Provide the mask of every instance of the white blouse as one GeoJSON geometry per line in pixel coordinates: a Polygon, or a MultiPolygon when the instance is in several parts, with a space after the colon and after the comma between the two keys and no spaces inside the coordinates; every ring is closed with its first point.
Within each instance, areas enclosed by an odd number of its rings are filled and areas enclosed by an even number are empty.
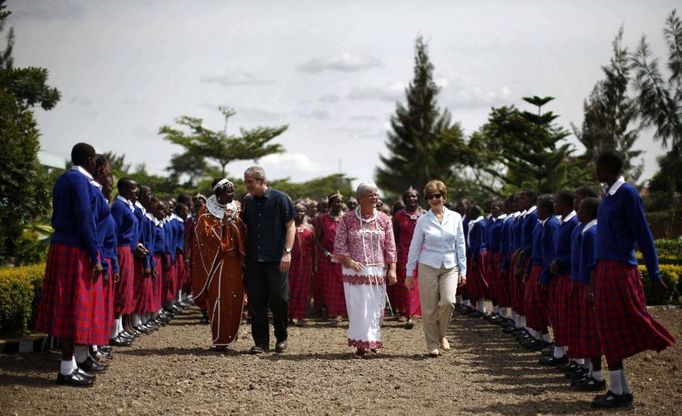
{"type": "Polygon", "coordinates": [[[458,267],[458,273],[462,275],[466,273],[466,262],[465,241],[461,214],[443,207],[443,217],[441,222],[439,223],[434,213],[430,210],[418,219],[410,245],[406,270],[406,275],[411,276],[416,268],[416,264],[420,263],[436,268],[443,266],[448,269],[458,267]]]}

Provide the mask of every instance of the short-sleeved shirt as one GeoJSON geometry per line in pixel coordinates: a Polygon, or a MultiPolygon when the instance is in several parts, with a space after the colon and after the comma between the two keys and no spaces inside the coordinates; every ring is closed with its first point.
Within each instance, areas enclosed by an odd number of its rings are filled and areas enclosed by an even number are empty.
{"type": "Polygon", "coordinates": [[[263,196],[259,197],[251,195],[246,196],[244,200],[242,218],[247,227],[247,260],[251,262],[279,262],[283,256],[286,230],[285,225],[294,218],[296,214],[293,204],[290,199],[285,193],[268,187],[263,196]]]}

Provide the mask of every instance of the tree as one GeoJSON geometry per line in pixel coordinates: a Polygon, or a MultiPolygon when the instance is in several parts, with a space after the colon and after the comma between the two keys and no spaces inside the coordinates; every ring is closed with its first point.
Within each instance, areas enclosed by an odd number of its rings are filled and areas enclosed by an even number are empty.
{"type": "Polygon", "coordinates": [[[633,160],[643,152],[632,148],[639,135],[639,129],[629,129],[630,124],[637,118],[637,108],[635,100],[628,95],[628,88],[631,80],[630,73],[631,69],[628,49],[622,46],[623,30],[622,26],[612,43],[613,53],[608,66],[601,66],[605,78],[597,82],[592,91],[589,98],[584,102],[584,119],[581,130],[572,124],[573,132],[586,149],[581,158],[592,171],[594,167],[594,161],[599,153],[606,150],[615,150],[621,153],[625,159],[625,174],[629,180],[637,181],[642,172],[642,164],[634,165],[633,160]]]}
{"type": "Polygon", "coordinates": [[[172,143],[183,146],[188,152],[195,156],[201,156],[218,164],[224,177],[226,173],[226,166],[231,162],[239,160],[257,160],[270,154],[281,153],[285,150],[282,145],[268,143],[273,139],[287,130],[288,126],[272,127],[258,127],[248,130],[240,128],[240,136],[236,136],[227,134],[227,119],[236,113],[230,109],[222,108],[221,110],[226,119],[224,131],[214,131],[204,128],[202,119],[186,116],[179,117],[176,122],[180,127],[189,130],[188,132],[167,125],[160,127],[159,134],[172,143]]]}
{"type": "Polygon", "coordinates": [[[437,178],[449,183],[459,176],[457,167],[461,165],[459,149],[464,147],[464,137],[460,124],[451,122],[451,115],[447,109],[441,111],[436,100],[439,88],[433,80],[434,65],[429,60],[427,46],[419,36],[416,41],[414,75],[405,92],[406,104],[397,103],[395,114],[390,118],[391,128],[387,135],[386,145],[390,154],[380,157],[383,167],[376,168],[376,184],[385,191],[394,194],[402,194],[409,186],[420,187],[430,180],[437,178]]]}
{"type": "Polygon", "coordinates": [[[639,113],[642,128],[655,127],[654,137],[661,140],[662,147],[667,147],[670,141],[671,146],[677,148],[682,147],[682,22],[674,9],[666,20],[666,25],[664,29],[664,36],[668,49],[668,59],[667,66],[671,73],[666,82],[663,77],[658,67],[658,60],[652,56],[646,37],[643,36],[637,49],[632,57],[632,65],[635,72],[634,85],[638,94],[637,99],[639,113]]]}
{"type": "Polygon", "coordinates": [[[504,193],[513,192],[530,186],[542,193],[555,191],[576,182],[577,178],[585,175],[579,167],[578,162],[572,159],[573,146],[563,141],[569,133],[553,122],[558,116],[551,111],[542,113],[542,107],[554,99],[554,97],[523,97],[524,101],[537,107],[537,112],[519,111],[515,106],[505,106],[492,109],[488,121],[470,141],[469,147],[483,156],[473,167],[496,179],[503,185],[499,192],[504,193]]]}
{"type": "MultiPolygon", "coordinates": [[[[48,69],[32,67],[15,68],[12,56],[14,44],[14,32],[11,28],[8,33],[6,47],[0,54],[0,167],[0,230],[0,262],[11,261],[16,264],[20,263],[21,236],[24,229],[31,222],[46,214],[49,208],[49,187],[45,174],[38,161],[37,154],[40,147],[39,140],[39,133],[32,109],[35,105],[39,105],[46,110],[53,108],[60,99],[59,91],[47,85],[48,69]]],[[[3,29],[5,20],[11,14],[6,9],[4,0],[0,0],[0,33],[3,29]]]]}
{"type": "Polygon", "coordinates": [[[195,181],[200,178],[206,176],[208,170],[208,166],[204,157],[191,151],[187,151],[180,154],[174,154],[171,158],[169,168],[172,177],[177,181],[184,175],[187,177],[186,186],[191,187],[195,186],[195,181]]]}

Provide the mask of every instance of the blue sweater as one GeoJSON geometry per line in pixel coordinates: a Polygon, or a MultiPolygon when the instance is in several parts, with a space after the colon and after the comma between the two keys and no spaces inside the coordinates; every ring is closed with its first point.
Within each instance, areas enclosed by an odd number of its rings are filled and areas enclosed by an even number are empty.
{"type": "Polygon", "coordinates": [[[511,226],[510,231],[510,251],[514,252],[522,247],[522,236],[523,216],[518,215],[511,226]]]}
{"type": "Polygon", "coordinates": [[[579,267],[580,265],[580,249],[582,242],[582,231],[585,225],[578,223],[571,233],[571,248],[570,271],[570,279],[574,281],[580,281],[579,267]]]}
{"type": "Polygon", "coordinates": [[[580,258],[579,265],[578,281],[584,284],[589,284],[592,272],[595,270],[596,264],[595,241],[599,225],[588,228],[585,232],[581,232],[580,258]]]}
{"type": "Polygon", "coordinates": [[[576,216],[574,214],[569,220],[561,222],[554,235],[554,258],[559,268],[557,275],[563,275],[571,272],[571,238],[573,230],[577,227],[579,223],[576,216]]]}
{"type": "Polygon", "coordinates": [[[119,273],[119,265],[117,255],[117,247],[118,247],[116,235],[116,223],[113,217],[109,215],[106,222],[106,229],[105,236],[103,242],[103,253],[104,257],[111,260],[114,275],[119,273]]]}
{"type": "Polygon", "coordinates": [[[542,227],[541,234],[541,251],[543,271],[541,276],[540,281],[545,284],[549,283],[552,277],[550,269],[551,262],[554,257],[554,236],[560,224],[558,218],[553,215],[547,219],[542,227]]]}
{"type": "Polygon", "coordinates": [[[53,188],[53,212],[51,221],[54,231],[51,239],[51,243],[59,243],[84,250],[94,263],[98,261],[98,250],[95,215],[97,200],[94,186],[90,185],[90,180],[82,173],[73,169],[61,174],[53,188]]]}
{"type": "Polygon", "coordinates": [[[483,239],[485,232],[485,219],[477,222],[472,225],[470,223],[469,239],[468,237],[470,246],[467,252],[470,256],[473,263],[478,265],[481,256],[481,251],[485,249],[485,245],[483,239]]]}
{"type": "Polygon", "coordinates": [[[642,253],[650,278],[654,281],[660,280],[657,254],[652,234],[647,221],[641,199],[636,189],[628,183],[623,183],[614,195],[606,194],[601,202],[598,213],[598,227],[595,244],[597,260],[613,260],[627,263],[636,267],[638,263],[635,257],[635,250],[637,246],[642,253]]]}
{"type": "Polygon", "coordinates": [[[139,236],[138,223],[138,218],[133,210],[130,209],[129,205],[117,198],[111,206],[111,212],[116,224],[116,235],[119,247],[130,247],[134,250],[137,246],[139,236]]]}
{"type": "Polygon", "coordinates": [[[539,220],[535,225],[532,231],[532,243],[529,249],[524,251],[526,258],[531,260],[529,264],[529,268],[533,265],[543,265],[542,248],[542,224],[539,220]]]}
{"type": "Polygon", "coordinates": [[[501,233],[504,219],[495,219],[491,218],[488,222],[486,226],[485,233],[485,245],[487,250],[497,253],[501,251],[501,233]]]}
{"type": "Polygon", "coordinates": [[[144,269],[155,267],[155,261],[153,256],[154,252],[154,241],[155,237],[154,224],[144,213],[142,209],[135,205],[135,216],[138,221],[137,230],[137,235],[136,240],[144,246],[150,253],[141,259],[141,263],[144,269]]]}
{"type": "Polygon", "coordinates": [[[108,263],[106,260],[106,256],[104,252],[104,241],[106,237],[108,225],[108,220],[110,216],[110,207],[108,202],[100,190],[97,186],[92,185],[96,194],[97,201],[96,206],[95,215],[96,229],[97,233],[98,247],[100,254],[100,259],[104,270],[108,270],[108,263]]]}
{"type": "Polygon", "coordinates": [[[522,221],[521,238],[521,247],[524,251],[526,258],[529,258],[530,252],[532,251],[533,239],[533,232],[536,225],[539,222],[536,208],[531,213],[529,213],[524,217],[522,221]]]}
{"type": "Polygon", "coordinates": [[[173,251],[176,253],[184,251],[184,223],[179,218],[173,217],[169,223],[173,225],[173,233],[174,247],[173,251]]]}

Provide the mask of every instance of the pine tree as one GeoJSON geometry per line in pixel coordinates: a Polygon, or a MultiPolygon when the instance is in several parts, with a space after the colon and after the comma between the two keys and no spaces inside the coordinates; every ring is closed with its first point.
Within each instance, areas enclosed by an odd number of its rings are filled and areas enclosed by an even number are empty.
{"type": "Polygon", "coordinates": [[[682,148],[682,22],[674,9],[666,20],[666,25],[664,29],[664,37],[668,47],[668,57],[667,66],[671,73],[667,81],[663,77],[658,67],[658,60],[652,56],[646,37],[642,37],[640,44],[632,57],[632,64],[635,71],[634,84],[638,94],[637,99],[642,128],[655,127],[654,137],[661,140],[663,147],[667,147],[670,141],[672,147],[682,148]]]}
{"type": "Polygon", "coordinates": [[[584,102],[584,119],[581,130],[572,125],[576,137],[587,148],[581,158],[587,165],[589,169],[594,169],[594,161],[599,153],[606,150],[615,150],[621,153],[625,159],[624,172],[629,181],[637,181],[642,172],[642,164],[634,165],[633,160],[641,155],[642,151],[632,149],[639,133],[638,129],[628,129],[637,116],[637,108],[635,100],[628,95],[628,87],[631,80],[630,73],[631,69],[628,49],[622,45],[623,31],[622,26],[612,43],[613,55],[608,66],[601,66],[605,78],[597,82],[592,91],[589,98],[584,102]]]}
{"type": "MultiPolygon", "coordinates": [[[[47,111],[56,105],[60,97],[59,92],[46,84],[48,73],[45,68],[15,68],[12,56],[14,44],[14,32],[11,28],[8,33],[6,48],[0,52],[0,167],[0,230],[0,262],[11,261],[17,264],[21,262],[20,253],[22,232],[29,223],[45,214],[49,208],[49,187],[45,173],[39,164],[37,156],[40,147],[39,133],[32,109],[37,104],[47,111]]],[[[0,32],[9,13],[4,4],[4,0],[0,0],[0,32]]]]}
{"type": "Polygon", "coordinates": [[[395,114],[390,118],[391,129],[387,134],[386,145],[390,154],[380,157],[383,166],[376,169],[376,184],[386,192],[392,194],[400,194],[410,187],[420,188],[432,179],[439,179],[449,184],[457,178],[457,168],[460,164],[460,156],[458,150],[464,146],[463,132],[459,124],[451,122],[451,115],[447,109],[441,111],[437,104],[438,87],[433,79],[434,66],[429,60],[427,46],[419,36],[416,41],[415,56],[414,77],[406,89],[406,104],[397,103],[395,114]]]}

